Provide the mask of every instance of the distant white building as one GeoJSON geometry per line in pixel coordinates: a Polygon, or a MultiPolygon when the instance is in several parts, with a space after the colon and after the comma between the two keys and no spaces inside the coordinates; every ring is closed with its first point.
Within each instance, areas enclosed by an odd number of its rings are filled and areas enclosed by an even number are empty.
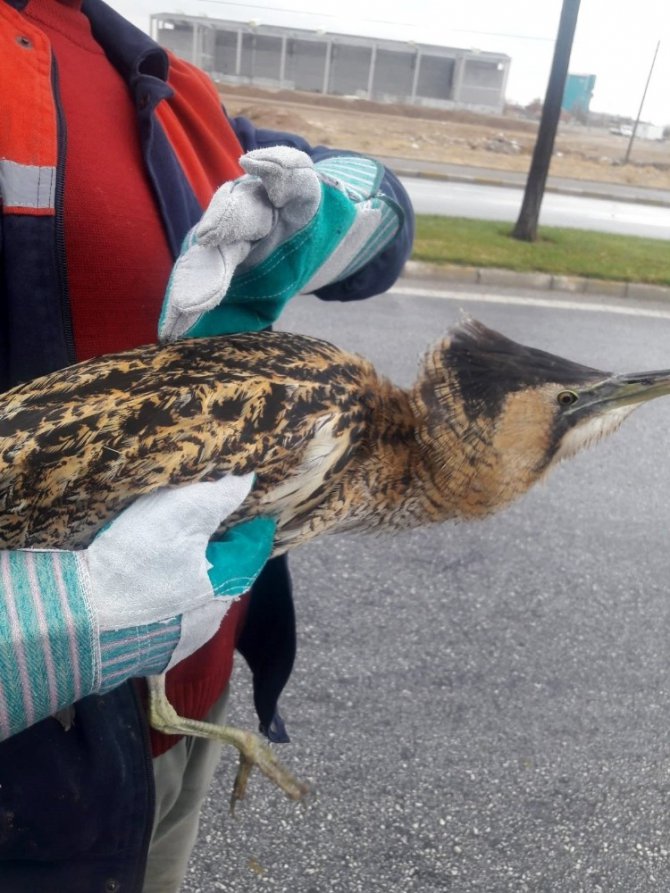
{"type": "Polygon", "coordinates": [[[231,84],[245,84],[274,89],[288,89],[334,95],[345,95],[382,102],[393,102],[445,108],[463,107],[492,112],[503,111],[510,58],[503,54],[339,34],[166,13],[151,15],[151,35],[163,46],[207,71],[215,80],[231,84]]]}
{"type": "Polygon", "coordinates": [[[659,140],[663,139],[664,128],[661,126],[643,122],[639,122],[637,127],[636,136],[643,139],[654,140],[659,140]]]}
{"type": "MultiPolygon", "coordinates": [[[[664,127],[645,122],[638,122],[635,132],[636,138],[651,140],[662,140],[664,137],[664,127]]],[[[633,136],[634,124],[621,124],[610,128],[610,132],[614,134],[629,137],[633,136]]]]}

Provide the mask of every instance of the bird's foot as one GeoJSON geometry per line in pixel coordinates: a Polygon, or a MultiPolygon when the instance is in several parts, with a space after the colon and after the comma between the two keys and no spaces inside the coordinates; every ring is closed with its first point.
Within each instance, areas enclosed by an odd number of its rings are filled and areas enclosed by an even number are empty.
{"type": "Polygon", "coordinates": [[[231,795],[230,806],[233,813],[237,802],[245,798],[248,779],[254,765],[290,798],[297,801],[304,801],[310,790],[308,786],[294,777],[290,771],[280,762],[270,747],[255,733],[230,726],[219,725],[179,716],[167,698],[164,683],[164,677],[158,676],[148,678],[149,692],[149,722],[155,730],[168,734],[188,735],[208,738],[232,745],[239,751],[240,760],[231,795]]]}

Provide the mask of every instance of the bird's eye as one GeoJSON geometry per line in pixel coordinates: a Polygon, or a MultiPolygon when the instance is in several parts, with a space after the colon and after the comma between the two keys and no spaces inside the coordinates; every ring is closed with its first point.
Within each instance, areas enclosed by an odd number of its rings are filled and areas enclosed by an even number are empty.
{"type": "Polygon", "coordinates": [[[559,393],[557,397],[558,403],[562,406],[568,406],[574,404],[578,399],[578,394],[573,391],[569,390],[564,390],[559,393]]]}

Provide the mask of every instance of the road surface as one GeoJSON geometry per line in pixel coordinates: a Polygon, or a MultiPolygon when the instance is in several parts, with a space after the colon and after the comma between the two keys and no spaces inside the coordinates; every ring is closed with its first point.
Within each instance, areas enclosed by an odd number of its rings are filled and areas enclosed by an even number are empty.
{"type": "MultiPolygon", "coordinates": [[[[670,240],[670,207],[546,192],[543,199],[540,221],[543,225],[585,229],[670,240]]],[[[522,188],[451,182],[445,180],[403,177],[402,181],[407,189],[417,213],[513,222],[517,219],[523,195],[522,188]]]]}
{"type": "MultiPolygon", "coordinates": [[[[234,752],[226,753],[204,812],[201,834],[184,890],[301,893],[579,893],[656,893],[670,889],[670,599],[668,593],[670,470],[668,460],[669,399],[639,409],[608,442],[560,467],[548,480],[501,516],[469,526],[444,525],[392,537],[325,539],[297,551],[292,559],[299,630],[299,657],[282,705],[294,743],[280,749],[284,760],[317,789],[307,811],[287,801],[262,778],[252,777],[248,800],[231,820],[227,805],[233,776],[234,752]]],[[[650,304],[639,317],[590,297],[588,307],[531,293],[522,296],[473,290],[419,293],[405,281],[399,291],[353,305],[321,304],[311,297],[294,301],[284,317],[284,327],[321,336],[367,355],[399,383],[409,384],[423,348],[466,312],[515,338],[592,365],[621,371],[670,367],[670,311],[650,304]]],[[[231,709],[233,723],[254,727],[247,670],[239,660],[231,709]]]]}

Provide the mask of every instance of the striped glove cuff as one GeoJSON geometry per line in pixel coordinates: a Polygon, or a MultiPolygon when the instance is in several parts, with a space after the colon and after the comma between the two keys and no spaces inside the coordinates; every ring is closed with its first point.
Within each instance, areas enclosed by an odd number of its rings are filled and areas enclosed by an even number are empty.
{"type": "Polygon", "coordinates": [[[100,634],[86,595],[86,577],[81,562],[81,553],[62,551],[0,551],[0,739],[6,738],[90,694],[107,691],[133,676],[159,673],[165,668],[180,637],[180,618],[100,634]]]}
{"type": "Polygon", "coordinates": [[[380,163],[371,158],[353,155],[330,156],[316,163],[315,168],[323,181],[344,192],[355,205],[356,215],[348,231],[333,253],[302,288],[303,293],[312,293],[327,285],[347,278],[366,265],[386,248],[397,234],[403,222],[404,212],[396,201],[379,191],[385,170],[380,163]]]}

